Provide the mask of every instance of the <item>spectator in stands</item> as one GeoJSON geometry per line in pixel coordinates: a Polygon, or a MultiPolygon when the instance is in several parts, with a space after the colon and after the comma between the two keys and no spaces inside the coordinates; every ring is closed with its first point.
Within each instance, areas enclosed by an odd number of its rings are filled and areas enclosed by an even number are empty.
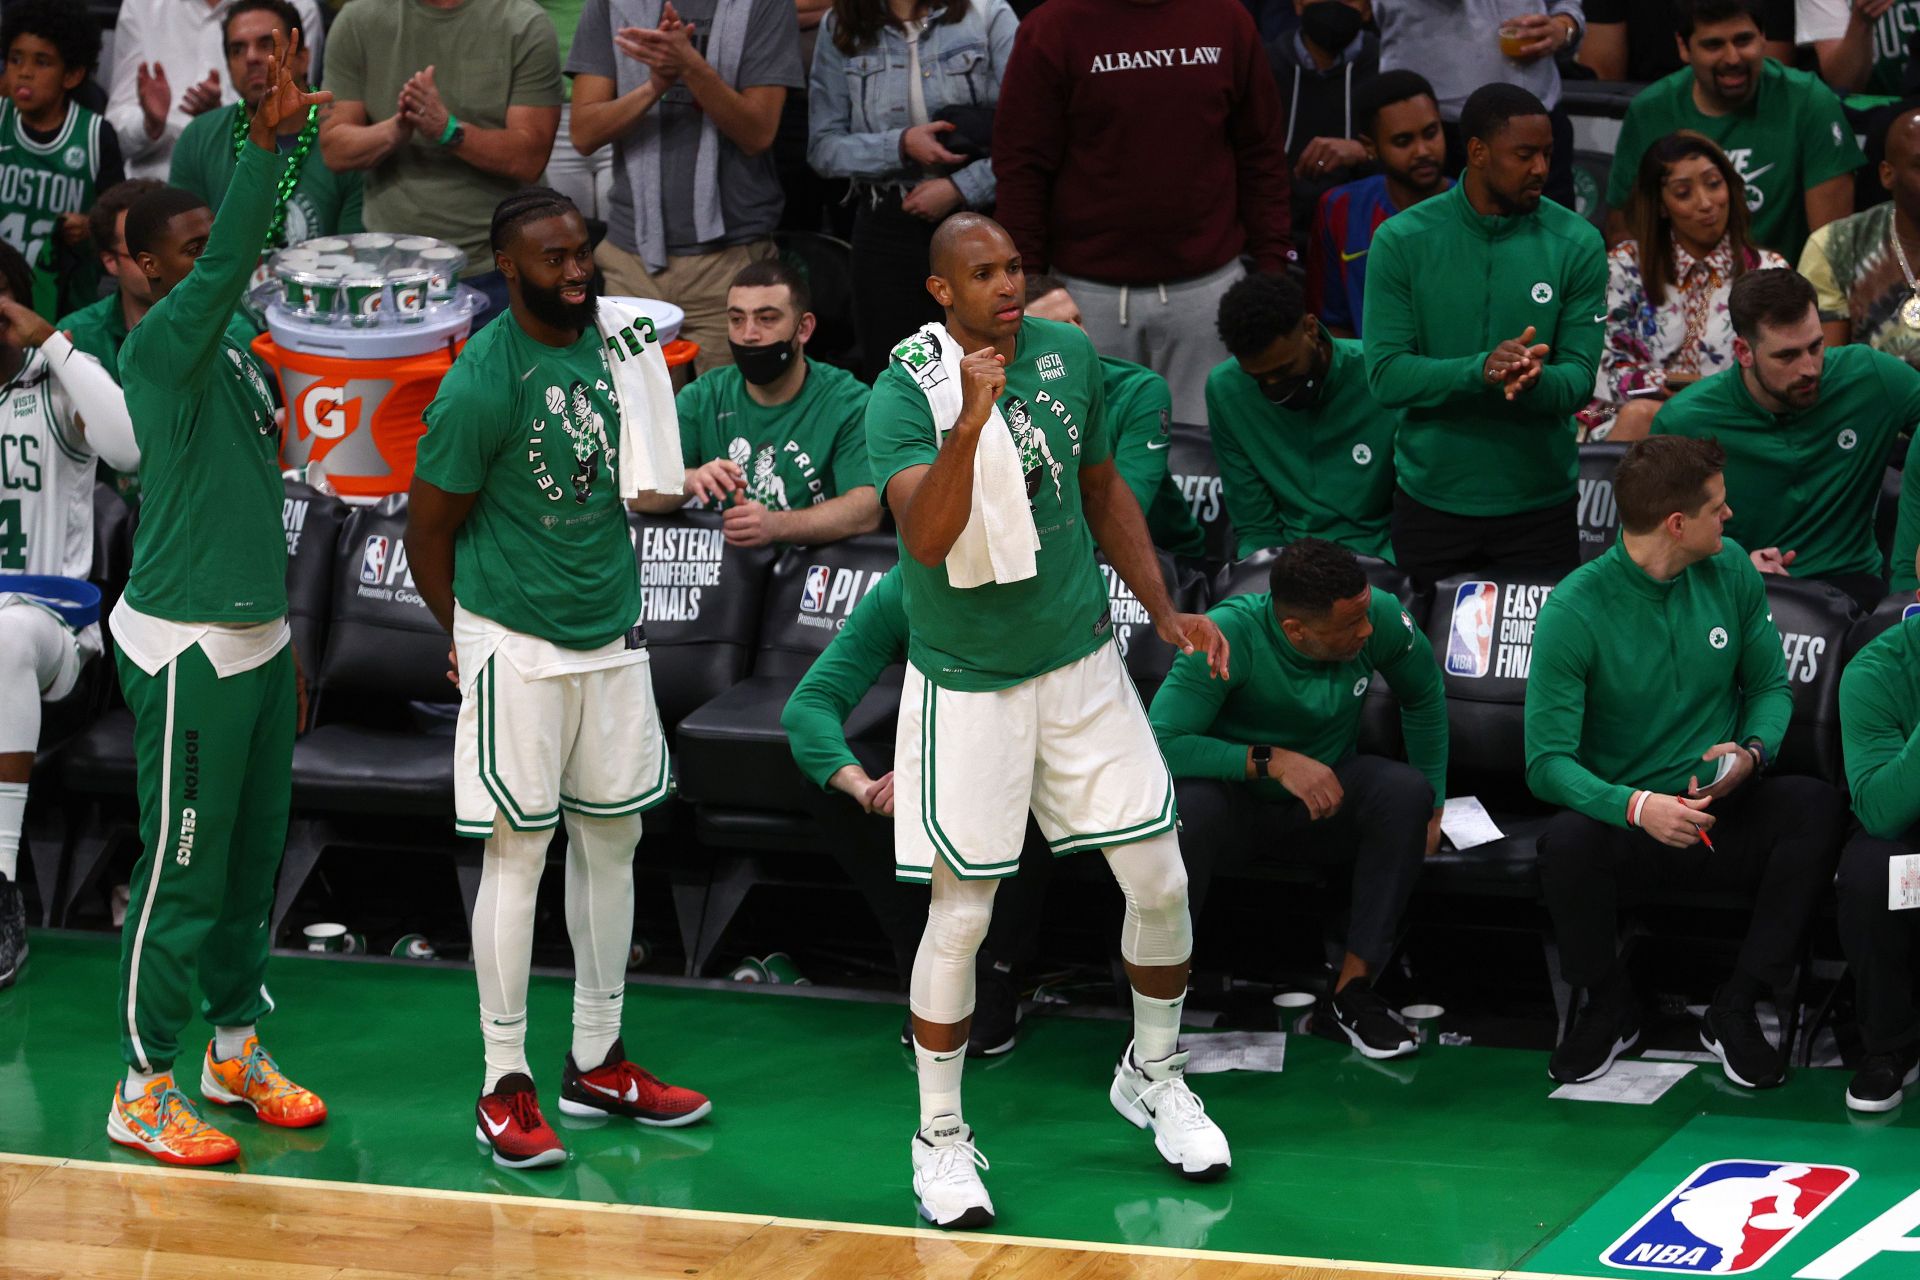
{"type": "Polygon", "coordinates": [[[100,191],[123,180],[122,159],[113,127],[71,98],[98,62],[101,40],[98,25],[80,0],[18,0],[0,17],[0,48],[6,62],[6,97],[0,108],[0,237],[22,253],[34,272],[34,297],[21,300],[46,316],[93,299],[100,275],[87,244],[87,211],[100,191]]]}
{"type": "MultiPolygon", "coordinates": [[[[824,793],[809,811],[828,830],[830,850],[880,922],[895,954],[900,988],[904,991],[928,920],[928,894],[921,886],[895,879],[893,872],[894,771],[873,778],[845,739],[844,722],[888,668],[907,661],[908,628],[901,574],[896,566],[867,591],[823,654],[815,660],[785,705],[780,718],[797,766],[824,793]]],[[[969,1030],[968,1057],[995,1057],[1015,1047],[1020,1003],[1015,968],[1031,958],[1052,857],[1030,828],[1019,875],[1008,878],[996,893],[993,919],[975,963],[976,1003],[969,1030]]],[[[903,1043],[910,1043],[910,1023],[902,1032],[903,1043]]]]}
{"type": "Polygon", "coordinates": [[[1915,0],[1795,0],[1797,44],[1812,47],[1820,76],[1840,94],[1864,93],[1901,97],[1909,63],[1911,38],[1920,31],[1920,3],[1915,0]]]}
{"type": "Polygon", "coordinates": [[[1362,28],[1371,15],[1371,0],[1292,0],[1301,17],[1298,28],[1269,42],[1267,52],[1285,109],[1287,154],[1291,169],[1291,226],[1310,229],[1322,193],[1352,178],[1369,158],[1359,134],[1363,123],[1360,105],[1367,83],[1379,73],[1379,36],[1362,28]]]}
{"type": "Polygon", "coordinates": [[[586,0],[566,70],[573,78],[572,142],[585,155],[613,144],[614,172],[607,233],[595,252],[611,293],[663,299],[685,310],[681,337],[700,345],[696,367],[701,373],[730,363],[728,289],[742,267],[776,252],[769,237],[779,224],[785,201],[771,150],[787,92],[805,87],[793,0],[637,0],[616,14],[611,0],[586,0]],[[623,25],[637,12],[641,26],[623,25]]]}
{"type": "MultiPolygon", "coordinates": [[[[799,273],[775,257],[749,263],[735,276],[727,296],[729,364],[701,375],[679,392],[677,399],[687,495],[722,509],[725,540],[735,545],[820,544],[878,528],[879,503],[870,474],[864,420],[869,389],[850,373],[805,357],[804,349],[816,326],[807,285],[799,273]]],[[[683,500],[677,495],[644,495],[633,502],[638,509],[660,513],[677,509],[683,500]]]]}
{"type": "MultiPolygon", "coordinates": [[[[612,179],[612,151],[604,150],[585,156],[573,145],[571,130],[573,81],[568,77],[563,79],[561,113],[543,181],[569,198],[588,220],[608,218],[612,179]]],[[[563,60],[573,44],[585,0],[537,0],[555,28],[558,49],[563,60]]]]}
{"type": "Polygon", "coordinates": [[[1380,409],[1368,387],[1362,343],[1335,337],[1305,305],[1299,285],[1285,275],[1259,274],[1240,280],[1222,300],[1216,326],[1232,358],[1215,367],[1207,383],[1208,422],[1239,558],[1309,537],[1322,538],[1360,554],[1392,561],[1389,527],[1393,504],[1393,415],[1380,409]]]}
{"type": "Polygon", "coordinates": [[[1592,402],[1579,415],[1590,437],[1627,441],[1642,439],[1666,399],[1703,377],[1733,366],[1735,337],[1727,305],[1732,282],[1752,269],[1786,267],[1780,255],[1750,244],[1745,183],[1722,151],[1706,137],[1681,130],[1653,144],[1644,152],[1626,220],[1629,235],[1609,252],[1606,336],[1592,402]]]}
{"type": "Polygon", "coordinates": [[[127,250],[124,231],[128,209],[142,197],[167,185],[156,179],[134,179],[115,184],[101,193],[88,215],[90,240],[96,247],[103,272],[116,283],[113,291],[96,301],[59,319],[54,326],[67,334],[75,349],[94,357],[118,382],[120,349],[129,331],[139,323],[153,302],[146,276],[127,250]]]}
{"type": "Polygon", "coordinates": [[[1334,188],[1321,197],[1310,238],[1307,273],[1307,305],[1337,338],[1362,336],[1367,257],[1376,230],[1387,218],[1449,188],[1451,181],[1444,172],[1446,142],[1432,86],[1416,72],[1401,70],[1379,74],[1359,93],[1355,121],[1368,158],[1380,172],[1334,188]]]}
{"type": "MultiPolygon", "coordinates": [[[[1601,80],[1650,83],[1686,66],[1679,53],[1680,40],[1674,0],[1583,0],[1586,30],[1575,59],[1601,80]]],[[[1790,65],[1795,59],[1795,0],[1764,0],[1765,56],[1790,65]]]]}
{"type": "Polygon", "coordinates": [[[838,0],[822,25],[810,81],[808,160],[820,175],[850,180],[855,209],[852,233],[854,324],[860,345],[863,376],[870,380],[884,369],[892,346],[941,314],[925,287],[929,245],[938,222],[958,208],[990,209],[996,190],[989,148],[993,115],[1018,23],[1006,0],[838,0]]]}
{"type": "Polygon", "coordinates": [[[1810,235],[1800,258],[1799,269],[1814,285],[1828,346],[1860,342],[1913,363],[1920,363],[1920,280],[1911,268],[1920,258],[1920,111],[1907,110],[1894,114],[1884,136],[1884,158],[1879,167],[1879,181],[1893,198],[1830,223],[1810,235]]]}
{"type": "MultiPolygon", "coordinates": [[[[117,13],[107,115],[124,150],[126,177],[164,179],[168,173],[172,148],[188,121],[221,105],[231,91],[218,70],[223,64],[223,22],[230,0],[120,0],[117,13]]],[[[291,0],[301,20],[301,44],[310,48],[312,64],[319,65],[327,33],[317,0],[291,0]]],[[[478,53],[478,42],[467,57],[478,53]]]]}
{"type": "Polygon", "coordinates": [[[1700,1037],[1736,1085],[1767,1088],[1785,1079],[1785,1052],[1767,1041],[1753,1007],[1791,978],[1801,938],[1831,876],[1845,826],[1844,802],[1833,786],[1809,777],[1765,777],[1768,760],[1785,734],[1794,703],[1762,580],[1739,546],[1721,537],[1731,510],[1722,451],[1712,441],[1655,437],[1632,445],[1615,476],[1622,532],[1617,544],[1561,581],[1539,611],[1526,697],[1527,785],[1540,800],[1563,808],[1539,839],[1540,874],[1567,982],[1589,993],[1586,1006],[1552,1057],[1549,1074],[1562,1084],[1597,1078],[1639,1040],[1641,1013],[1626,969],[1616,955],[1616,902],[1656,886],[1754,891],[1754,907],[1736,967],[1704,1016],[1700,1037]]]}
{"type": "Polygon", "coordinates": [[[557,129],[562,78],[552,25],[532,0],[420,0],[408,3],[363,3],[346,6],[335,25],[324,83],[335,99],[322,113],[319,145],[329,170],[364,173],[364,224],[373,231],[441,237],[466,253],[465,283],[481,291],[489,303],[474,324],[507,307],[507,290],[488,243],[491,212],[504,197],[540,178],[557,129]]]}
{"type": "MultiPolygon", "coordinates": [[[[1906,618],[1862,648],[1842,672],[1839,693],[1843,752],[1852,806],[1860,826],[1842,853],[1837,881],[1841,942],[1855,981],[1855,1002],[1866,1055],[1847,1092],[1847,1106],[1862,1112],[1888,1111],[1899,1105],[1920,1061],[1920,1010],[1914,992],[1916,915],[1911,911],[1916,895],[1899,873],[1896,862],[1920,852],[1920,694],[1920,616],[1906,618]],[[1901,891],[1899,902],[1889,902],[1890,885],[1901,891]]],[[[1909,576],[1916,571],[1912,555],[1904,565],[1909,576]]]]}
{"type": "MultiPolygon", "coordinates": [[[[1145,515],[1154,545],[1186,560],[1199,561],[1206,555],[1206,540],[1186,497],[1170,473],[1171,394],[1166,379],[1142,365],[1102,355],[1106,417],[1113,444],[1113,458],[1116,468],[1145,515]]],[[[1071,293],[1056,278],[1042,273],[1026,276],[1027,315],[1085,327],[1084,318],[1071,293]]]]}
{"type": "Polygon", "coordinates": [[[1550,123],[1552,146],[1545,195],[1571,210],[1574,204],[1572,123],[1560,101],[1562,86],[1556,56],[1579,45],[1585,21],[1580,0],[1374,0],[1373,8],[1381,33],[1381,70],[1412,69],[1426,73],[1434,82],[1441,114],[1449,125],[1449,172],[1458,173],[1466,163],[1466,142],[1460,128],[1467,98],[1484,84],[1505,83],[1528,91],[1545,105],[1550,123]]]}
{"type": "Polygon", "coordinates": [[[1441,679],[1426,637],[1391,594],[1372,588],[1352,552],[1315,537],[1286,546],[1273,561],[1268,592],[1227,598],[1209,613],[1227,637],[1234,658],[1228,679],[1210,679],[1203,654],[1180,655],[1152,703],[1150,718],[1176,782],[1193,907],[1198,916],[1215,857],[1297,857],[1351,864],[1350,920],[1343,963],[1324,1009],[1354,1048],[1370,1059],[1395,1058],[1416,1052],[1417,1043],[1372,987],[1371,978],[1391,956],[1404,908],[1423,860],[1438,848],[1448,749],[1447,715],[1441,679]],[[1365,694],[1376,675],[1383,675],[1399,701],[1410,764],[1358,752],[1358,734],[1365,694]]]}
{"type": "Polygon", "coordinates": [[[1657,140],[1683,128],[1708,136],[1724,150],[1746,182],[1753,241],[1794,261],[1809,233],[1852,210],[1854,170],[1865,162],[1837,96],[1814,76],[1784,67],[1763,57],[1762,0],[1680,0],[1681,43],[1691,65],[1650,86],[1631,101],[1615,151],[1606,196],[1610,209],[1609,240],[1616,240],[1625,233],[1624,214],[1644,151],[1657,140]]]}
{"type": "MultiPolygon", "coordinates": [[[[1729,303],[1738,364],[1673,398],[1653,422],[1655,434],[1717,438],[1726,453],[1729,488],[1742,499],[1731,526],[1761,572],[1825,581],[1851,595],[1863,610],[1871,610],[1888,591],[1873,518],[1890,452],[1898,436],[1920,423],[1920,372],[1903,361],[1860,344],[1825,349],[1813,286],[1790,269],[1750,271],[1733,285],[1729,303]]],[[[1920,443],[1907,456],[1920,461],[1920,443]]]]}
{"type": "Polygon", "coordinates": [[[1393,548],[1398,565],[1424,586],[1455,571],[1513,567],[1571,570],[1579,561],[1573,413],[1591,398],[1604,320],[1606,262],[1599,233],[1570,209],[1542,198],[1554,143],[1546,109],[1528,90],[1492,83],[1473,93],[1461,113],[1468,165],[1455,189],[1385,221],[1374,237],[1367,280],[1365,351],[1369,385],[1379,403],[1396,412],[1393,548]]]}
{"type": "Polygon", "coordinates": [[[1207,372],[1226,355],[1210,328],[1220,296],[1243,273],[1243,254],[1257,270],[1280,271],[1297,259],[1290,239],[1289,182],[1281,104],[1252,20],[1236,0],[1050,0],[1020,27],[996,114],[993,163],[999,182],[998,216],[1012,235],[1028,272],[1050,272],[1072,290],[1100,352],[1146,365],[1168,378],[1177,421],[1200,421],[1207,372]]]}
{"type": "MultiPolygon", "coordinates": [[[[247,120],[270,85],[267,79],[276,33],[284,43],[298,23],[298,14],[286,0],[235,0],[223,21],[225,64],[240,101],[196,116],[182,131],[172,153],[170,184],[196,193],[217,211],[223,200],[245,141],[247,120]]],[[[268,250],[314,238],[362,231],[362,178],[358,172],[333,173],[317,150],[319,116],[316,108],[305,117],[285,120],[278,142],[289,172],[297,175],[290,191],[283,180],[276,192],[276,213],[267,243],[268,250]]],[[[296,53],[292,73],[304,87],[308,80],[308,54],[304,49],[296,53]]]]}

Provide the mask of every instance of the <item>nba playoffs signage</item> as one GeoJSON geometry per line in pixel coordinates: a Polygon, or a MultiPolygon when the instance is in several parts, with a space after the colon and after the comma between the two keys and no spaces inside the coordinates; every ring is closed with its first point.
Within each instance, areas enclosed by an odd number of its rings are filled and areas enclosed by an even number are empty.
{"type": "Polygon", "coordinates": [[[1475,679],[1488,677],[1525,680],[1530,669],[1534,629],[1539,609],[1553,588],[1545,585],[1472,581],[1460,584],[1454,594],[1444,669],[1449,677],[1475,679]]]}
{"type": "Polygon", "coordinates": [[[649,523],[640,526],[635,533],[639,551],[644,622],[695,621],[700,617],[703,592],[720,585],[725,542],[721,529],[686,525],[649,523]]]}
{"type": "Polygon", "coordinates": [[[795,621],[801,626],[836,631],[844,627],[855,606],[884,576],[885,570],[820,564],[808,565],[802,580],[795,621]]]}

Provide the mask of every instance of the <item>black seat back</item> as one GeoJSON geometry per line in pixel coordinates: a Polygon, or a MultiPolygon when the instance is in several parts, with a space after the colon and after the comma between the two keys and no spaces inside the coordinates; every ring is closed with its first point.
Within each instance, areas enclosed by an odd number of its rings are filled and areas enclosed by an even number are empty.
{"type": "MultiPolygon", "coordinates": [[[[1176,654],[1174,647],[1159,636],[1145,607],[1101,553],[1095,556],[1108,588],[1111,627],[1121,655],[1143,703],[1149,702],[1169,671],[1176,654]]],[[[1205,578],[1197,573],[1182,573],[1169,552],[1161,549],[1158,554],[1163,579],[1179,611],[1196,611],[1205,608],[1205,578]]]]}
{"type": "Polygon", "coordinates": [[[1206,539],[1206,559],[1213,563],[1222,563],[1232,558],[1235,546],[1233,533],[1227,515],[1219,466],[1211,447],[1210,432],[1205,425],[1175,423],[1171,426],[1168,453],[1169,473],[1185,498],[1206,539]]]}
{"type": "Polygon", "coordinates": [[[1920,612],[1920,603],[1909,593],[1898,593],[1883,600],[1873,612],[1855,621],[1846,638],[1842,665],[1850,661],[1870,642],[1888,629],[1920,612]]]}
{"type": "Polygon", "coordinates": [[[798,682],[812,662],[827,648],[865,594],[898,562],[897,543],[891,536],[874,533],[819,546],[786,548],[774,562],[768,581],[753,667],[754,674],[780,676],[798,682]]]}
{"type": "Polygon", "coordinates": [[[1839,589],[1817,582],[1768,574],[1765,578],[1770,609],[1782,640],[1788,678],[1794,697],[1794,709],[1787,735],[1776,751],[1780,772],[1808,774],[1839,784],[1844,778],[1839,738],[1838,686],[1844,653],[1855,624],[1853,600],[1839,589]]]}
{"type": "Polygon", "coordinates": [[[1590,561],[1605,551],[1617,538],[1619,519],[1613,484],[1614,474],[1629,445],[1603,441],[1581,445],[1579,451],[1578,496],[1577,520],[1582,562],[1590,561]]]}
{"type": "Polygon", "coordinates": [[[1441,669],[1448,704],[1451,770],[1474,779],[1476,785],[1492,778],[1509,785],[1519,784],[1525,772],[1524,699],[1531,662],[1534,625],[1558,578],[1551,574],[1516,570],[1482,575],[1461,575],[1438,582],[1426,631],[1441,669]]]}
{"type": "Polygon", "coordinates": [[[1902,489],[1903,473],[1901,469],[1889,466],[1884,473],[1880,495],[1876,506],[1875,519],[1876,540],[1883,558],[1891,556],[1897,530],[1900,498],[1902,489]]]}
{"type": "Polygon", "coordinates": [[[447,678],[450,639],[421,599],[408,565],[404,539],[407,515],[407,497],[396,493],[373,505],[354,508],[341,527],[333,585],[333,603],[318,680],[330,710],[339,710],[339,693],[370,695],[379,700],[457,702],[459,692],[447,678]]]}
{"type": "Polygon", "coordinates": [[[682,512],[661,516],[631,514],[630,521],[642,584],[644,625],[649,639],[655,693],[664,725],[671,729],[689,712],[739,681],[749,668],[775,552],[770,548],[744,548],[725,543],[719,512],[682,512]]]}
{"type": "Polygon", "coordinates": [[[332,605],[335,570],[341,530],[348,516],[348,507],[337,497],[320,493],[303,482],[285,480],[284,484],[283,523],[288,555],[287,579],[288,617],[294,645],[307,672],[317,672],[324,659],[325,632],[332,605]]]}

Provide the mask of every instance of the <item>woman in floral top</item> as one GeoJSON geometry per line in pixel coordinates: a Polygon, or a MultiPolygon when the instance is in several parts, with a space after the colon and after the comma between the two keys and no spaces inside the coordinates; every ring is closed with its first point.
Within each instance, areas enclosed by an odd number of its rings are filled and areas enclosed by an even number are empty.
{"type": "Polygon", "coordinates": [[[1663,400],[1693,382],[1732,366],[1734,334],[1726,306],[1732,281],[1749,270],[1789,265],[1779,255],[1749,243],[1746,186],[1725,154],[1706,136],[1679,130],[1649,147],[1641,162],[1626,219],[1630,235],[1610,252],[1607,331],[1592,402],[1578,415],[1586,438],[1643,439],[1663,400]]]}

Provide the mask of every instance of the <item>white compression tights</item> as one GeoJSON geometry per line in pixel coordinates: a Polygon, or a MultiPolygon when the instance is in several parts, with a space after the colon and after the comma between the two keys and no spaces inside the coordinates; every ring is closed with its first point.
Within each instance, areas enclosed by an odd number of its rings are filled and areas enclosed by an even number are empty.
{"type": "Polygon", "coordinates": [[[41,693],[56,682],[73,641],[69,632],[50,615],[37,607],[15,605],[0,607],[0,753],[33,752],[37,749],[41,723],[41,693]]]}

